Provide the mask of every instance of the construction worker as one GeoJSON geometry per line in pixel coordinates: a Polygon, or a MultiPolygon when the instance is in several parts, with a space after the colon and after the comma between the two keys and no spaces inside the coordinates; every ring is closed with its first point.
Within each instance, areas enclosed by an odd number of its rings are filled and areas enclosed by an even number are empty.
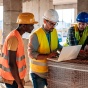
{"type": "Polygon", "coordinates": [[[24,88],[24,86],[23,82],[26,72],[26,64],[25,59],[24,46],[22,38],[22,35],[26,32],[30,33],[33,29],[34,28],[34,24],[38,23],[39,22],[35,21],[34,16],[32,13],[23,13],[19,14],[19,15],[17,19],[18,28],[17,28],[9,33],[5,40],[3,47],[2,54],[3,52],[2,57],[2,62],[0,64],[0,79],[2,76],[2,81],[5,82],[6,88],[24,88]]]}
{"type": "Polygon", "coordinates": [[[30,73],[33,85],[34,88],[46,88],[47,86],[47,77],[48,69],[47,62],[47,58],[56,57],[58,55],[56,51],[57,49],[60,50],[62,49],[62,47],[59,43],[56,29],[55,28],[55,27],[57,24],[59,17],[57,12],[53,9],[50,9],[46,11],[43,16],[43,23],[42,27],[39,28],[31,34],[29,41],[28,48],[28,55],[30,59],[30,73]]]}
{"type": "Polygon", "coordinates": [[[72,46],[75,45],[82,45],[82,50],[86,49],[86,47],[84,46],[88,45],[88,40],[87,42],[88,38],[88,29],[87,25],[88,19],[87,21],[88,17],[88,14],[86,12],[82,12],[78,14],[76,20],[77,22],[78,23],[68,29],[67,42],[65,45],[67,46],[68,45],[72,46]]]}

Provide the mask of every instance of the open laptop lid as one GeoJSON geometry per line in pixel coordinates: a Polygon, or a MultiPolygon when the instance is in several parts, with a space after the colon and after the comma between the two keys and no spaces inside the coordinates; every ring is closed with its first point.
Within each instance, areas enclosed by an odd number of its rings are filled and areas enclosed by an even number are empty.
{"type": "Polygon", "coordinates": [[[67,60],[76,59],[80,50],[82,46],[83,45],[74,45],[76,46],[71,46],[63,47],[61,52],[57,60],[54,60],[54,58],[52,59],[48,59],[50,60],[58,62],[67,60]]]}

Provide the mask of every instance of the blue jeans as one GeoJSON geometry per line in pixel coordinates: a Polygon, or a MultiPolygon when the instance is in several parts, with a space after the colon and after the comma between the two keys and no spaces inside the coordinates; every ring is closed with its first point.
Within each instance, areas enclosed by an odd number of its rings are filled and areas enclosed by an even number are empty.
{"type": "Polygon", "coordinates": [[[42,78],[37,75],[34,73],[30,73],[31,75],[33,86],[35,88],[45,88],[43,87],[47,86],[47,79],[42,78]]]}
{"type": "Polygon", "coordinates": [[[18,86],[15,80],[12,85],[10,84],[5,83],[6,87],[7,88],[18,88],[18,86]]]}

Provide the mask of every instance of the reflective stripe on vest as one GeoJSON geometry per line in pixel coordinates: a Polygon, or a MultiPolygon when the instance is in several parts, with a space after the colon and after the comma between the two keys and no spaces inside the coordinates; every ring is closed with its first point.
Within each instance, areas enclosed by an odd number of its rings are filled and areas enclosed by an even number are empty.
{"type": "MultiPolygon", "coordinates": [[[[16,62],[18,66],[18,68],[22,68],[23,65],[19,62],[23,62],[24,64],[25,60],[25,56],[24,55],[18,58],[16,58],[16,62]]],[[[8,63],[7,65],[8,61],[7,63],[8,59],[8,56],[7,56],[3,54],[2,56],[3,58],[4,65],[2,66],[9,68],[8,63]]]]}
{"type": "Polygon", "coordinates": [[[31,60],[31,63],[36,65],[43,66],[47,66],[47,63],[39,62],[38,62],[31,60]]]}
{"type": "MultiPolygon", "coordinates": [[[[5,67],[0,64],[0,68],[3,68],[1,69],[7,72],[10,72],[10,69],[5,67]]],[[[22,72],[26,67],[26,65],[21,68],[17,70],[20,72],[22,72]]]]}
{"type": "MultiPolygon", "coordinates": [[[[52,51],[56,50],[58,46],[58,38],[56,29],[53,29],[52,33],[51,31],[51,38],[50,47],[49,45],[47,37],[43,29],[41,28],[38,29],[38,30],[33,33],[37,33],[36,34],[38,38],[38,41],[40,45],[39,44],[38,52],[41,54],[48,54],[52,51]],[[54,39],[54,43],[53,41],[54,39]]],[[[42,60],[31,59],[30,62],[30,67],[31,71],[35,72],[41,74],[39,73],[44,73],[48,72],[47,59],[46,58],[42,60]]]]}
{"type": "MultiPolygon", "coordinates": [[[[26,57],[24,55],[19,58],[16,58],[16,61],[20,61],[24,59],[26,57]]],[[[3,54],[2,55],[3,58],[8,60],[8,56],[7,56],[3,54]]]]}

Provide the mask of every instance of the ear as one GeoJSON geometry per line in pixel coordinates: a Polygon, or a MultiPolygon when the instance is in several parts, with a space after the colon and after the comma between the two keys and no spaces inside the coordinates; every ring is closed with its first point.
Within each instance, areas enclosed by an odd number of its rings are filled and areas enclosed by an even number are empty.
{"type": "Polygon", "coordinates": [[[46,20],[44,18],[43,22],[46,24],[46,20]]]}
{"type": "Polygon", "coordinates": [[[24,24],[22,24],[21,27],[24,31],[26,29],[26,25],[24,24]]]}

